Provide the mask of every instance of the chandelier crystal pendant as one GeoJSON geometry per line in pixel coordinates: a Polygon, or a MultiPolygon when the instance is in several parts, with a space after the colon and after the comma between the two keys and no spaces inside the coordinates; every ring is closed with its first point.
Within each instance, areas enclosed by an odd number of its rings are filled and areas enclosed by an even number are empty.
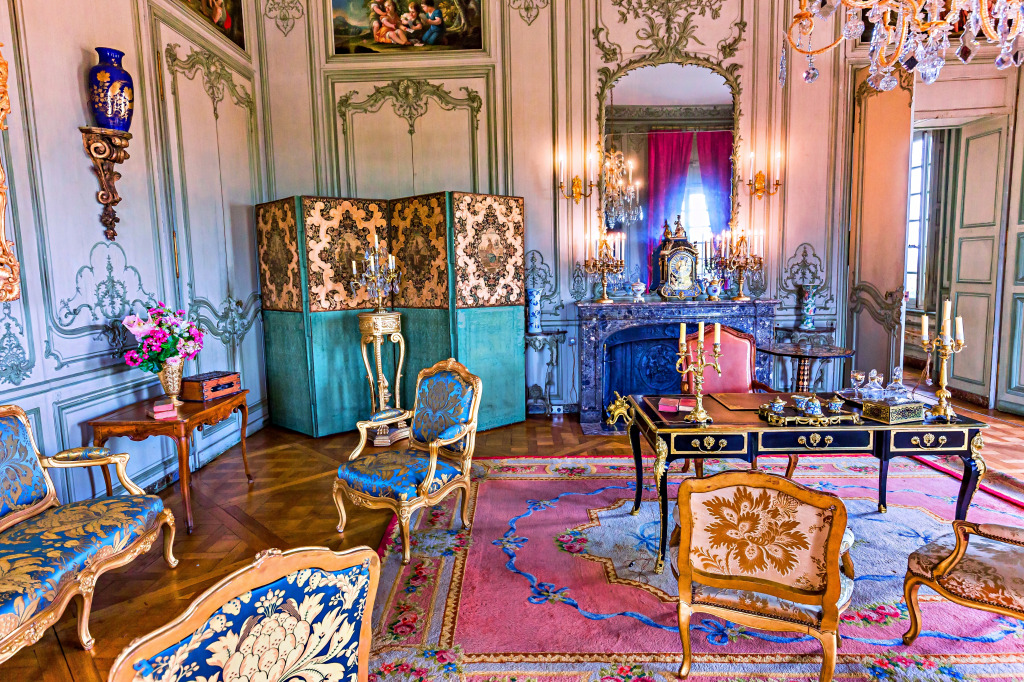
{"type": "Polygon", "coordinates": [[[603,188],[603,207],[605,226],[607,230],[620,230],[630,223],[643,220],[643,212],[639,200],[640,180],[633,181],[634,162],[626,160],[623,152],[614,150],[606,153],[602,169],[601,180],[603,188]]]}
{"type": "Polygon", "coordinates": [[[836,48],[845,40],[856,40],[865,34],[864,10],[872,27],[869,48],[869,85],[880,91],[891,91],[900,83],[894,71],[899,66],[909,73],[917,71],[926,84],[933,83],[939,76],[953,39],[959,34],[955,54],[965,65],[972,60],[980,46],[980,38],[999,46],[1000,51],[995,60],[996,68],[1003,69],[1024,64],[1024,0],[799,0],[799,7],[786,32],[789,47],[808,58],[808,68],[803,77],[809,83],[818,78],[813,58],[836,48]],[[834,15],[845,15],[842,36],[830,44],[817,48],[812,48],[812,35],[816,27],[834,15]],[[840,6],[846,9],[844,13],[835,12],[840,6]]]}

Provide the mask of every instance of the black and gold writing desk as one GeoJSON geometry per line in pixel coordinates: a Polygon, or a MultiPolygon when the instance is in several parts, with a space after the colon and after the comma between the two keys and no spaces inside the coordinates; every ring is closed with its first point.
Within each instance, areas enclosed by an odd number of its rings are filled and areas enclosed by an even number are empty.
{"type": "Polygon", "coordinates": [[[653,470],[658,489],[661,517],[660,549],[655,572],[662,573],[667,547],[668,499],[666,475],[671,464],[679,460],[693,460],[698,474],[702,474],[704,458],[742,460],[754,466],[758,456],[803,453],[871,454],[880,461],[878,507],[880,512],[886,512],[886,482],[889,463],[894,457],[931,454],[958,455],[965,465],[956,506],[955,519],[965,520],[971,500],[986,469],[982,456],[983,440],[980,433],[986,423],[964,418],[953,424],[916,422],[892,425],[864,420],[862,424],[845,423],[825,426],[799,425],[773,426],[761,420],[755,407],[758,402],[768,402],[775,397],[769,394],[717,394],[704,397],[704,405],[714,422],[701,426],[684,422],[685,413],[661,413],[657,408],[661,397],[682,397],[632,395],[619,399],[608,408],[612,417],[625,416],[638,480],[632,514],[639,512],[643,487],[643,470],[640,437],[644,437],[656,453],[653,470]]]}

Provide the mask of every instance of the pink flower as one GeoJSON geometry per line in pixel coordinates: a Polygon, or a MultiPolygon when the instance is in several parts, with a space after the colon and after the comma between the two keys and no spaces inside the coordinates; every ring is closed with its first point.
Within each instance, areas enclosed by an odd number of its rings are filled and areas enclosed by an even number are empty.
{"type": "Polygon", "coordinates": [[[913,665],[913,661],[905,657],[901,656],[897,656],[892,660],[896,663],[904,667],[908,667],[913,665]]]}
{"type": "Polygon", "coordinates": [[[861,614],[863,619],[869,622],[876,623],[880,623],[884,622],[887,618],[883,615],[872,611],[868,611],[861,614]]]}
{"type": "Polygon", "coordinates": [[[880,605],[875,609],[878,614],[892,618],[899,618],[900,614],[899,610],[895,606],[884,604],[880,605]]]}
{"type": "Polygon", "coordinates": [[[565,543],[571,542],[573,539],[572,535],[564,534],[559,536],[558,536],[557,540],[560,542],[565,543]]]}
{"type": "Polygon", "coordinates": [[[441,650],[437,652],[436,659],[438,663],[454,663],[456,660],[456,655],[454,651],[445,650],[441,650]]]}
{"type": "Polygon", "coordinates": [[[179,365],[182,361],[181,357],[177,356],[166,359],[166,364],[173,366],[179,365]]]}
{"type": "Polygon", "coordinates": [[[140,356],[138,352],[134,350],[129,350],[131,351],[126,352],[124,357],[126,364],[132,367],[137,367],[141,364],[141,360],[140,356]]]}
{"type": "MultiPolygon", "coordinates": [[[[425,678],[429,674],[429,670],[425,668],[417,668],[412,671],[412,675],[418,678],[425,678]]],[[[372,680],[368,682],[373,682],[372,680]]]]}
{"type": "Polygon", "coordinates": [[[607,676],[600,678],[600,682],[620,682],[622,681],[618,678],[613,676],[607,676]]]}
{"type": "Polygon", "coordinates": [[[367,678],[368,682],[377,682],[378,678],[376,674],[374,673],[369,673],[367,678]]]}
{"type": "Polygon", "coordinates": [[[854,614],[849,612],[845,612],[840,616],[840,620],[847,622],[851,622],[855,621],[857,616],[854,614]]]}
{"type": "Polygon", "coordinates": [[[584,548],[581,544],[577,544],[573,543],[574,544],[569,544],[565,546],[565,550],[571,553],[578,553],[582,552],[584,548]]]}
{"type": "Polygon", "coordinates": [[[410,672],[411,668],[411,665],[407,663],[401,663],[397,668],[397,672],[404,673],[410,672]]]}
{"type": "Polygon", "coordinates": [[[620,665],[617,671],[618,675],[629,675],[631,672],[631,668],[627,666],[620,665]]]}
{"type": "Polygon", "coordinates": [[[150,315],[149,319],[145,320],[136,315],[128,315],[122,322],[131,334],[132,333],[136,340],[141,342],[143,338],[156,327],[150,315]]]}

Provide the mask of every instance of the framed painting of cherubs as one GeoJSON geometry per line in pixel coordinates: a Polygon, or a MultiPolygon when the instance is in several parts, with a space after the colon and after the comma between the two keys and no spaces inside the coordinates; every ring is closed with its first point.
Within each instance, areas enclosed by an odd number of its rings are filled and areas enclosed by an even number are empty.
{"type": "Polygon", "coordinates": [[[481,10],[482,0],[331,0],[333,21],[334,53],[338,55],[405,53],[456,50],[482,50],[481,10]]]}
{"type": "Polygon", "coordinates": [[[245,47],[243,24],[243,0],[178,0],[178,2],[188,7],[201,16],[240,48],[244,51],[245,47]]]}

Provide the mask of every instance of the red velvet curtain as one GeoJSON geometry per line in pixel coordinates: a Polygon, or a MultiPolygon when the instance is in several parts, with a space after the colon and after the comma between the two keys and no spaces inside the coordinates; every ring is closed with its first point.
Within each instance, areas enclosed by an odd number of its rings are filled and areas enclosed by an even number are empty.
{"type": "Polygon", "coordinates": [[[648,133],[648,204],[647,215],[648,235],[647,246],[648,282],[652,291],[659,282],[661,274],[655,272],[652,255],[662,239],[664,222],[667,218],[671,224],[680,212],[684,194],[688,169],[691,157],[694,133],[681,131],[653,131],[648,133]]]}
{"type": "Polygon", "coordinates": [[[709,131],[696,134],[697,152],[702,186],[706,201],[710,219],[710,226],[713,234],[720,234],[728,228],[732,207],[732,171],[733,133],[729,131],[709,131]]]}

